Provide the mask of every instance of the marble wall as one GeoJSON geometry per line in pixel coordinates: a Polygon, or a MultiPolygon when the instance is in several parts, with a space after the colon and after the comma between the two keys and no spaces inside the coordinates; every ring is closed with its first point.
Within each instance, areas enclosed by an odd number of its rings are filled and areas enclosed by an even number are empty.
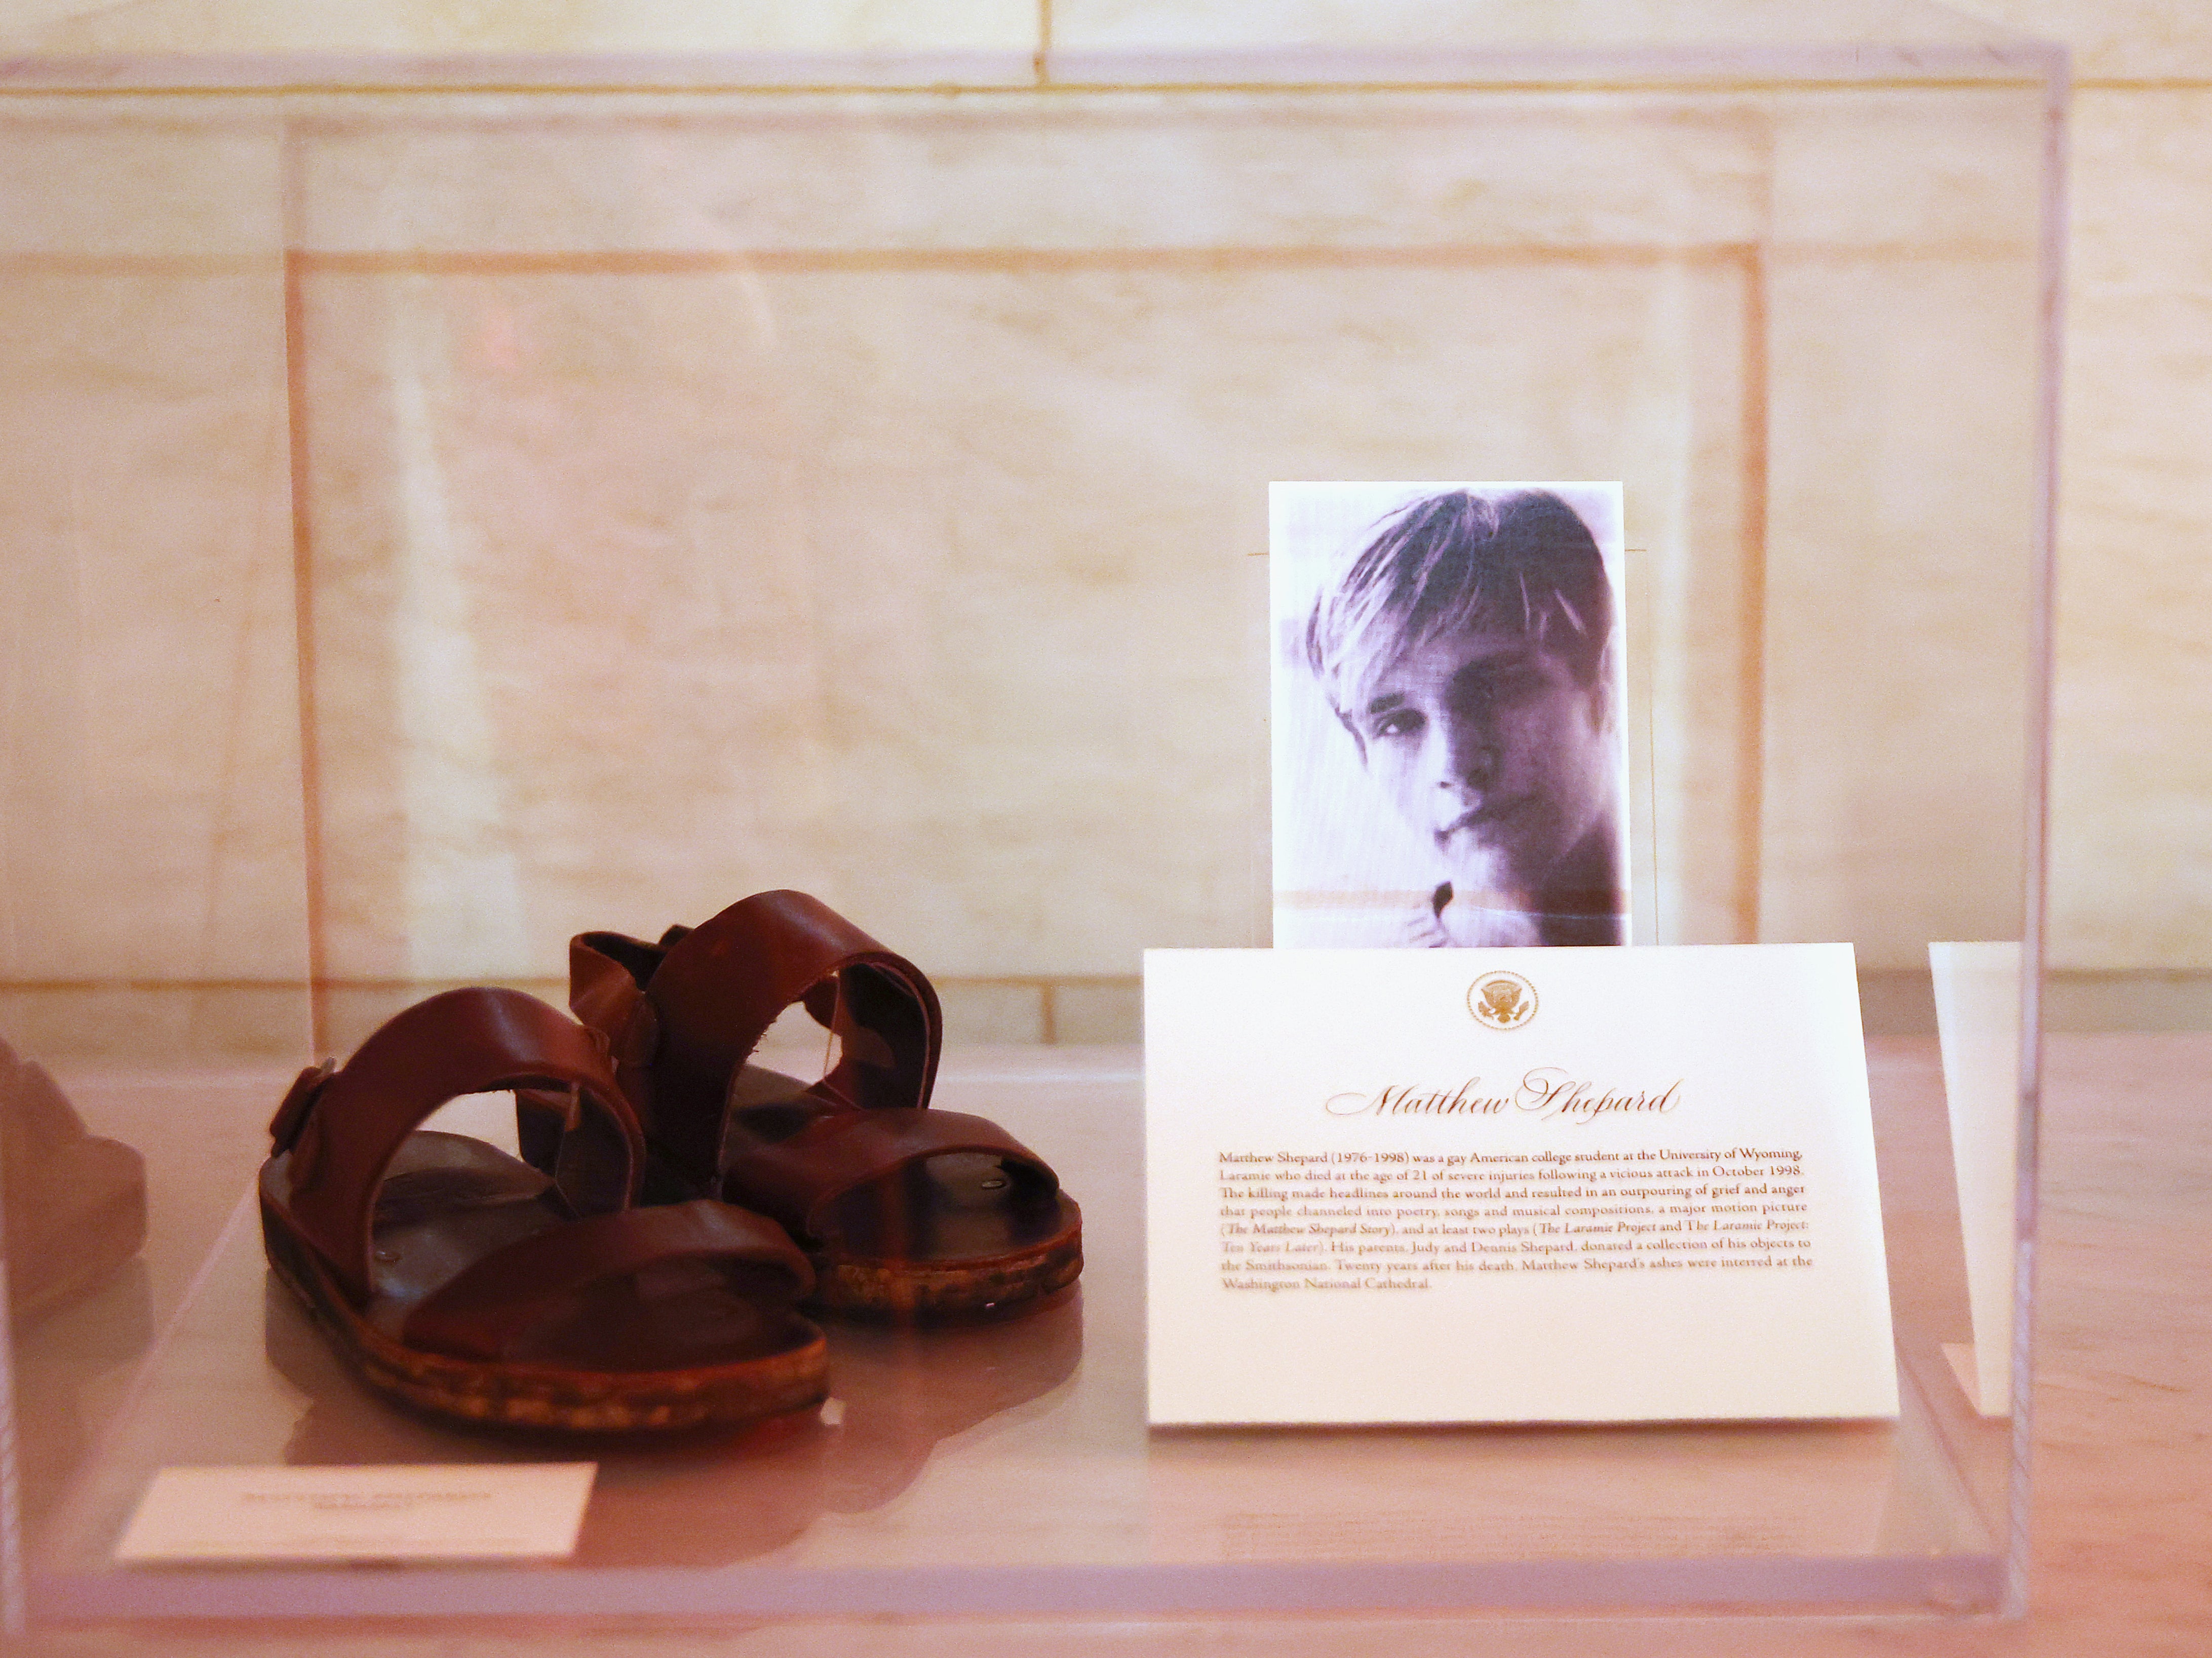
{"type": "Polygon", "coordinates": [[[2212,414],[2212,242],[2205,208],[2212,185],[2212,12],[2167,0],[1970,0],[1975,14],[2068,43],[2074,55],[2063,488],[2061,496],[2051,902],[2053,963],[2074,974],[2082,1024],[2207,1025],[2212,1009],[2212,756],[2197,736],[2212,714],[2212,585],[2202,550],[2212,529],[2212,452],[2203,440],[2212,414]]]}
{"type": "Polygon", "coordinates": [[[253,122],[170,120],[150,110],[143,128],[35,117],[9,121],[0,156],[0,541],[9,592],[0,616],[5,773],[0,831],[0,1023],[27,1052],[64,1052],[115,1042],[155,1052],[297,1045],[306,1030],[296,982],[305,961],[307,857],[301,829],[282,268],[276,147],[253,122]]]}
{"type": "MultiPolygon", "coordinates": [[[[743,108],[686,99],[459,100],[428,120],[362,98],[251,105],[9,99],[1,154],[1,530],[22,601],[10,609],[0,878],[0,1018],[38,1051],[277,1052],[343,1044],[425,987],[489,978],[556,993],[562,940],[583,926],[652,931],[769,884],[815,890],[940,977],[957,1035],[1017,1040],[1127,1037],[1142,946],[1265,942],[1265,482],[1279,477],[1623,476],[1629,489],[1632,624],[1644,631],[1639,846],[1675,938],[1852,937],[1871,967],[1909,971],[1929,938],[2016,930],[2032,374],[2034,100],[2001,88],[1948,94],[1222,96],[1000,94],[975,103],[796,92],[743,108]]],[[[2188,768],[2190,451],[2181,426],[2132,410],[2142,374],[2190,397],[2179,228],[2138,236],[2192,162],[2185,131],[2110,136],[2136,196],[2082,193],[2080,237],[2109,225],[2110,270],[2076,252],[2075,324],[2136,342],[2101,391],[2075,344],[2063,625],[2056,960],[2075,969],[2193,968],[2212,878],[2185,832],[2212,793],[2188,768]],[[2100,396],[2136,423],[2109,461],[2079,410],[2100,396]],[[2133,597],[2080,578],[2081,561],[2171,574],[2133,597]],[[2155,341],[2123,296],[2162,301],[2155,341]]],[[[169,5],[14,12],[0,40],[57,52],[277,47],[653,49],[690,38],[677,6],[538,9],[527,42],[484,25],[497,7],[333,9],[303,41],[291,9],[169,5]]],[[[715,12],[708,49],[1034,51],[1038,15],[988,7],[856,6],[715,12]]],[[[1054,2],[1052,45],[1109,49],[1169,26],[1141,5],[1054,2]]],[[[1267,43],[1265,18],[1217,5],[1192,13],[1213,46],[1267,43]]],[[[1358,45],[1405,46],[1437,23],[1368,8],[1358,45]]],[[[1326,40],[1354,13],[1309,5],[1293,31],[1326,40]]],[[[2105,152],[2086,107],[2076,166],[2105,152]]]]}
{"type": "Polygon", "coordinates": [[[1034,49],[1038,21],[1037,0],[806,0],[805,3],[731,5],[711,0],[320,0],[306,7],[290,0],[11,0],[0,37],[14,46],[46,53],[190,54],[362,52],[386,53],[516,52],[957,51],[999,49],[1028,56],[1034,49]]]}

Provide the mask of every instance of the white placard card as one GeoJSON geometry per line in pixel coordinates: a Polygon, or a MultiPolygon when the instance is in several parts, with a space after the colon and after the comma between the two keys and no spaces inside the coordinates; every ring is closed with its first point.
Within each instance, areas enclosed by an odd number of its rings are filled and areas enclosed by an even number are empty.
{"type": "Polygon", "coordinates": [[[451,1560],[560,1559],[573,1554],[596,1473],[595,1462],[558,1464],[169,1467],[157,1473],[115,1550],[118,1560],[132,1564],[240,1561],[451,1560]]]}
{"type": "Polygon", "coordinates": [[[1169,950],[1146,955],[1149,1415],[1154,1424],[1817,1418],[1893,1417],[1898,1397],[1866,1069],[1851,947],[1809,944],[1468,950],[1169,950]]]}

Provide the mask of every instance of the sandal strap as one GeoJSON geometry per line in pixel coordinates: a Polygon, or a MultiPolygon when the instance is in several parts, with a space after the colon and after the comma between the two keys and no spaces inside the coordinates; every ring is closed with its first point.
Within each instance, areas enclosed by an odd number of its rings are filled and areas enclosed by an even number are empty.
{"type": "Polygon", "coordinates": [[[580,1290],[660,1265],[697,1260],[766,1270],[775,1283],[758,1285],[754,1294],[793,1303],[813,1289],[814,1276],[808,1262],[781,1228],[762,1216],[719,1202],[702,1199],[675,1205],[617,1212],[556,1224],[494,1252],[465,1269],[414,1309],[404,1322],[401,1337],[407,1345],[461,1357],[501,1361],[580,1290]]]}
{"type": "MultiPolygon", "coordinates": [[[[811,1241],[823,1241],[823,1211],[837,1199],[916,1163],[946,1153],[976,1152],[992,1154],[1025,1170],[1046,1191],[1058,1190],[1058,1175],[1043,1160],[994,1122],[969,1114],[907,1108],[857,1110],[832,1103],[814,1121],[787,1138],[774,1141],[745,1140],[742,1157],[723,1159],[728,1199],[775,1217],[811,1241]]],[[[742,1116],[732,1111],[730,1133],[742,1133],[742,1116]]]]}
{"type": "Polygon", "coordinates": [[[781,890],[744,898],[689,932],[650,946],[612,934],[582,934],[572,944],[572,1007],[605,1036],[654,1139],[690,1167],[711,1169],[720,1137],[726,1087],[772,1023],[796,1002],[839,1037],[841,1061],[815,1088],[848,1106],[866,1109],[920,1108],[929,1102],[942,1045],[942,1017],[936,993],[922,972],[809,895],[781,890]]]}
{"type": "Polygon", "coordinates": [[[570,1008],[577,1018],[604,1038],[618,1083],[642,1115],[650,1121],[653,1098],[653,1061],[659,1044],[658,1018],[643,987],[656,973],[666,954],[669,938],[656,945],[612,932],[593,932],[574,936],[569,944],[570,1008]]]}
{"type": "Polygon", "coordinates": [[[342,1068],[326,1061],[300,1074],[270,1124],[276,1155],[288,1157],[281,1187],[293,1228],[325,1258],[343,1287],[359,1301],[370,1295],[372,1230],[377,1190],[394,1155],[415,1128],[445,1102],[461,1095],[518,1089],[552,1090],[573,1102],[553,1176],[563,1199],[580,1215],[622,1208],[634,1199],[645,1162],[641,1132],[593,1033],[532,996],[506,988],[474,987],[446,992],[404,1010],[368,1037],[342,1068]]]}

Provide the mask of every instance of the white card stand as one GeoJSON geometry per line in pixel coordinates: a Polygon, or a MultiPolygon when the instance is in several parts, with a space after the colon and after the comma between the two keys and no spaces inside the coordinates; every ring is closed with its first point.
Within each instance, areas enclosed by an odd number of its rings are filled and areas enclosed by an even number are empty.
{"type": "Polygon", "coordinates": [[[2014,1242],[2014,1190],[2018,1126],[2021,947],[2017,942],[1931,943],[1929,947],[1958,1191],[1972,1333],[1972,1344],[1945,1344],[1943,1349],[1967,1397],[1984,1417],[2006,1417],[2010,1412],[2014,1242]]]}

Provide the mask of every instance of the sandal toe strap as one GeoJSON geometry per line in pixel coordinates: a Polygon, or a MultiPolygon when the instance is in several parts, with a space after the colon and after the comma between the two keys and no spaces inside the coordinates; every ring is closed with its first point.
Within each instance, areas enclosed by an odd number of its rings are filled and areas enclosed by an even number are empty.
{"type": "Polygon", "coordinates": [[[325,1258],[356,1304],[368,1299],[373,1278],[369,1248],[378,1189],[399,1147],[442,1103],[463,1095],[516,1090],[545,1101],[574,1132],[556,1135],[547,1168],[572,1207],[583,1214],[619,1209],[634,1199],[645,1159],[641,1130],[592,1032],[532,997],[506,988],[477,987],[445,992],[407,1008],[372,1034],[342,1067],[327,1065],[302,1072],[270,1122],[273,1151],[263,1175],[294,1229],[325,1258]]]}
{"type": "Polygon", "coordinates": [[[402,1327],[406,1345],[462,1357],[499,1361],[583,1288],[665,1263],[702,1260],[764,1269],[781,1282],[761,1294],[794,1303],[813,1289],[813,1270],[781,1227],[763,1217],[725,1203],[700,1199],[681,1204],[611,1212],[554,1225],[493,1253],[463,1270],[410,1311],[402,1327]]]}
{"type": "MultiPolygon", "coordinates": [[[[997,1124],[979,1116],[939,1110],[831,1108],[788,1138],[770,1141],[746,1138],[725,1163],[724,1193],[728,1199],[775,1216],[810,1238],[821,1238],[823,1211],[838,1198],[914,1164],[945,1153],[975,1152],[1000,1157],[1034,1188],[1056,1192],[1059,1178],[1048,1163],[997,1124]]],[[[742,1136],[742,1114],[732,1114],[732,1138],[742,1136]]]]}

